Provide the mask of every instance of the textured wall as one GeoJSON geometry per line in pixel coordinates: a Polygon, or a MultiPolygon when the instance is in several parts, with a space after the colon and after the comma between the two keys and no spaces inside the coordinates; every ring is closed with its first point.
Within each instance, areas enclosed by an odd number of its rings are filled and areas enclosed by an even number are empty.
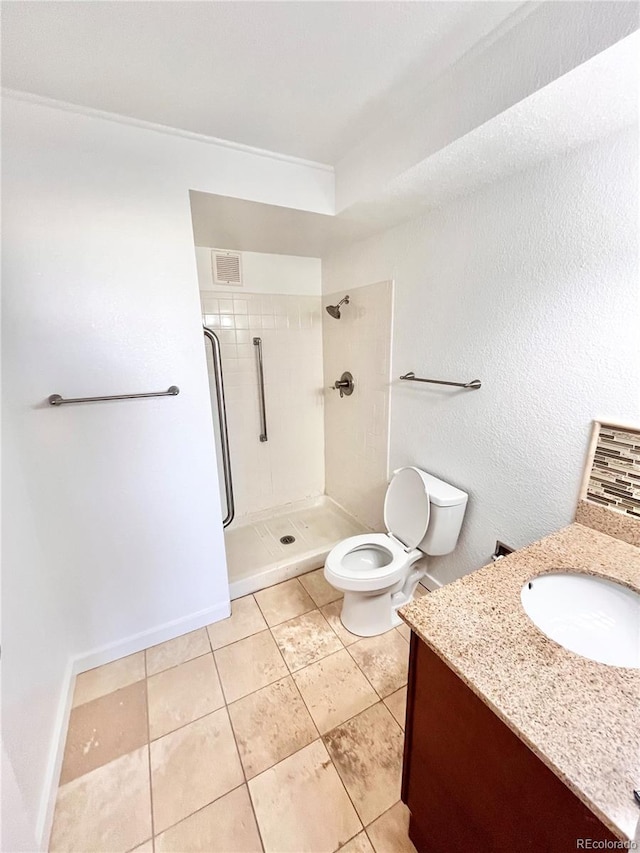
{"type": "Polygon", "coordinates": [[[325,391],[325,462],[327,494],[367,526],[377,530],[384,530],[382,512],[388,474],[389,391],[393,284],[389,280],[358,288],[351,293],[346,277],[343,290],[324,296],[323,305],[335,304],[349,291],[351,303],[342,307],[340,321],[323,314],[323,340],[325,391]],[[340,398],[339,393],[329,388],[344,371],[352,372],[356,389],[351,396],[340,398]]]}
{"type": "Polygon", "coordinates": [[[412,369],[419,375],[458,380],[482,379],[482,390],[466,392],[394,381],[391,387],[390,467],[414,463],[471,493],[459,546],[452,555],[430,561],[430,571],[444,583],[487,562],[497,537],[517,548],[572,521],[592,418],[640,422],[640,366],[638,322],[637,140],[634,130],[599,142],[510,178],[323,260],[323,291],[329,293],[383,279],[395,280],[394,376],[412,369]]]}

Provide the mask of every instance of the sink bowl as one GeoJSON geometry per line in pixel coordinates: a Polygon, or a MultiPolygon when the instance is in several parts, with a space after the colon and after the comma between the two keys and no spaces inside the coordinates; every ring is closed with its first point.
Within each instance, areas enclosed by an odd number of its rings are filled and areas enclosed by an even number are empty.
{"type": "Polygon", "coordinates": [[[640,594],[621,584],[583,573],[553,573],[532,578],[522,587],[521,600],[525,611],[534,624],[549,638],[569,650],[594,661],[619,667],[640,668],[640,594]]]}

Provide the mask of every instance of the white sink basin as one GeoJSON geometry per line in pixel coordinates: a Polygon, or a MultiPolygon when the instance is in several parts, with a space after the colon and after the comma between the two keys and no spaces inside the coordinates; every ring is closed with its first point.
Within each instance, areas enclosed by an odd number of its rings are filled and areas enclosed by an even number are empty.
{"type": "Polygon", "coordinates": [[[558,573],[534,577],[522,587],[521,600],[525,611],[534,624],[548,637],[567,649],[594,661],[619,667],[640,668],[640,594],[621,584],[583,573],[558,573]]]}

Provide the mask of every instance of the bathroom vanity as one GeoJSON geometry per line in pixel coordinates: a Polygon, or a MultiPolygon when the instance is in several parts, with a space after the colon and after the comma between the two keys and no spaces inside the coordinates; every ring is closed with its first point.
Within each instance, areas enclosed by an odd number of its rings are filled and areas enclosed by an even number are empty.
{"type": "Polygon", "coordinates": [[[580,849],[577,839],[591,839],[591,849],[607,849],[607,844],[636,839],[640,812],[632,791],[640,786],[640,670],[606,665],[581,657],[547,638],[531,621],[522,607],[521,590],[531,578],[552,572],[581,572],[614,580],[632,589],[640,589],[640,548],[579,524],[575,524],[410,604],[399,613],[412,629],[402,796],[411,813],[409,834],[419,853],[434,853],[467,850],[477,853],[511,853],[516,850],[551,853],[580,849]]]}

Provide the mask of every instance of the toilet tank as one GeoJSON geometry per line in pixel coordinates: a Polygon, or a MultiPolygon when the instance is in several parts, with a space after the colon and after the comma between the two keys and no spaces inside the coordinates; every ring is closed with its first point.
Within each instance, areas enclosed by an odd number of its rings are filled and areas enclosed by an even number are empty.
{"type": "Polygon", "coordinates": [[[419,550],[428,555],[437,556],[448,554],[453,551],[457,543],[468,500],[468,494],[426,472],[419,471],[430,499],[430,516],[426,534],[418,546],[419,550]]]}

